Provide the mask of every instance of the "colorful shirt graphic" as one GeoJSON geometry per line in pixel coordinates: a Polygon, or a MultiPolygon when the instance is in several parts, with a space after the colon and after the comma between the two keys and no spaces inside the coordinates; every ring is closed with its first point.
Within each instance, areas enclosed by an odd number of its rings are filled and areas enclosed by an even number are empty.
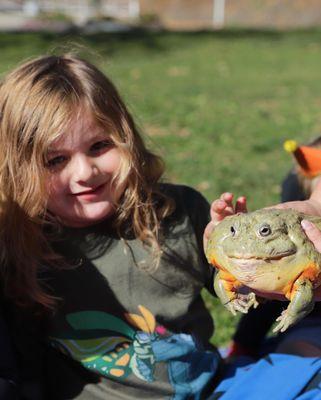
{"type": "Polygon", "coordinates": [[[142,380],[152,382],[154,378],[154,369],[157,362],[168,362],[168,376],[175,393],[173,399],[182,399],[193,394],[197,397],[203,386],[213,377],[216,372],[219,359],[211,352],[198,351],[195,344],[190,336],[185,334],[171,334],[162,326],[157,326],[153,315],[146,307],[138,306],[141,315],[137,314],[129,314],[125,315],[127,323],[111,315],[100,312],[88,311],[71,314],[66,317],[72,329],[72,339],[70,333],[58,338],[51,338],[54,346],[83,364],[87,368],[112,379],[125,379],[131,374],[142,380]],[[91,338],[93,330],[100,330],[101,337],[91,338]],[[192,373],[194,368],[197,373],[192,373]]]}

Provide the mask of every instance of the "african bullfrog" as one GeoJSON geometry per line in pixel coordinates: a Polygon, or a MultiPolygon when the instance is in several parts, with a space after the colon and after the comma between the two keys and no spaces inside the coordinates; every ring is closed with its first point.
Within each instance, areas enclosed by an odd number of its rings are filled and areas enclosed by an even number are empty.
{"type": "Polygon", "coordinates": [[[264,209],[244,214],[237,214],[227,217],[215,227],[211,234],[207,244],[206,253],[208,261],[216,267],[218,271],[215,278],[214,285],[216,293],[225,307],[235,315],[237,311],[247,313],[250,307],[258,307],[257,295],[264,297],[271,297],[271,295],[284,295],[289,301],[289,305],[276,320],[278,323],[274,330],[282,332],[305,316],[313,309],[314,303],[313,291],[321,282],[321,254],[316,250],[303,231],[300,222],[304,219],[309,220],[321,229],[321,218],[305,215],[292,210],[264,209]]]}

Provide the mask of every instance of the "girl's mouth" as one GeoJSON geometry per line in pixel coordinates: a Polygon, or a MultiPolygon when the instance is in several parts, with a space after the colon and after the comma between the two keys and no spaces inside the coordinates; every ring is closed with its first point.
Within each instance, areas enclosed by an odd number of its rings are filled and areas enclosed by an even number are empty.
{"type": "Polygon", "coordinates": [[[99,185],[96,187],[95,188],[83,191],[82,192],[72,193],[72,196],[74,196],[78,198],[86,200],[90,200],[95,199],[102,194],[106,186],[106,183],[102,183],[104,184],[99,185]]]}

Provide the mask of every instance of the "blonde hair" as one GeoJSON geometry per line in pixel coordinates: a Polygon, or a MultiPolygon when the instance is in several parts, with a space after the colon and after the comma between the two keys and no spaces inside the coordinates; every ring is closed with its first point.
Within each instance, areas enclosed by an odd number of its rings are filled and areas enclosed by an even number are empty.
{"type": "Polygon", "coordinates": [[[119,202],[113,223],[120,236],[124,233],[126,223],[129,219],[135,236],[151,247],[157,264],[161,253],[160,221],[171,213],[174,207],[173,201],[160,192],[158,184],[164,169],[162,160],[147,149],[131,116],[113,84],[103,73],[90,63],[71,54],[66,54],[61,56],[45,56],[25,63],[6,76],[0,87],[0,189],[0,246],[1,278],[5,295],[20,304],[36,303],[46,307],[53,307],[54,301],[39,282],[39,267],[44,264],[56,265],[59,258],[52,250],[43,228],[48,221],[46,210],[46,200],[47,196],[44,184],[46,176],[45,159],[49,145],[60,136],[75,117],[75,112],[85,105],[97,123],[104,127],[120,151],[122,160],[119,172],[115,178],[115,186],[125,184],[125,191],[119,202]]]}

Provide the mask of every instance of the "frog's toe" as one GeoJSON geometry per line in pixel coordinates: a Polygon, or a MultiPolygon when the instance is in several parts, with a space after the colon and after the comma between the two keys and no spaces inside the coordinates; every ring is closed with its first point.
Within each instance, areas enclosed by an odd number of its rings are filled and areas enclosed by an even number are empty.
{"type": "Polygon", "coordinates": [[[290,314],[289,313],[287,310],[284,310],[281,314],[276,320],[276,322],[279,322],[275,328],[273,330],[274,333],[280,332],[284,332],[286,330],[291,326],[297,321],[297,317],[290,314]]]}
{"type": "Polygon", "coordinates": [[[252,292],[251,292],[247,294],[240,294],[238,298],[239,299],[239,303],[246,311],[247,312],[251,307],[256,308],[259,304],[256,299],[256,295],[252,292]]]}
{"type": "Polygon", "coordinates": [[[255,293],[252,292],[247,295],[248,299],[248,305],[250,309],[250,307],[257,308],[259,304],[259,303],[256,298],[256,297],[255,293]]]}
{"type": "Polygon", "coordinates": [[[236,311],[234,304],[232,302],[228,302],[230,303],[225,304],[225,306],[228,310],[229,311],[234,315],[232,316],[236,316],[237,314],[237,309],[236,311]]]}
{"type": "Polygon", "coordinates": [[[245,314],[249,312],[248,311],[252,306],[256,308],[258,304],[254,293],[251,293],[247,294],[237,294],[236,297],[226,304],[226,306],[233,315],[236,315],[236,312],[240,312],[245,314]]]}
{"type": "Polygon", "coordinates": [[[259,302],[255,300],[255,302],[253,304],[253,308],[255,309],[259,306],[259,302]]]}
{"type": "Polygon", "coordinates": [[[248,313],[248,308],[249,310],[247,303],[243,304],[245,303],[241,301],[235,301],[234,306],[235,310],[245,314],[248,313]]]}
{"type": "Polygon", "coordinates": [[[225,304],[225,306],[234,316],[238,313],[236,312],[247,313],[248,311],[248,307],[247,309],[246,304],[243,304],[242,300],[238,299],[240,298],[236,298],[225,304]]]}
{"type": "Polygon", "coordinates": [[[281,323],[280,321],[278,325],[277,323],[277,326],[273,329],[273,333],[283,332],[289,327],[289,323],[284,322],[286,321],[281,321],[281,323]]]}

